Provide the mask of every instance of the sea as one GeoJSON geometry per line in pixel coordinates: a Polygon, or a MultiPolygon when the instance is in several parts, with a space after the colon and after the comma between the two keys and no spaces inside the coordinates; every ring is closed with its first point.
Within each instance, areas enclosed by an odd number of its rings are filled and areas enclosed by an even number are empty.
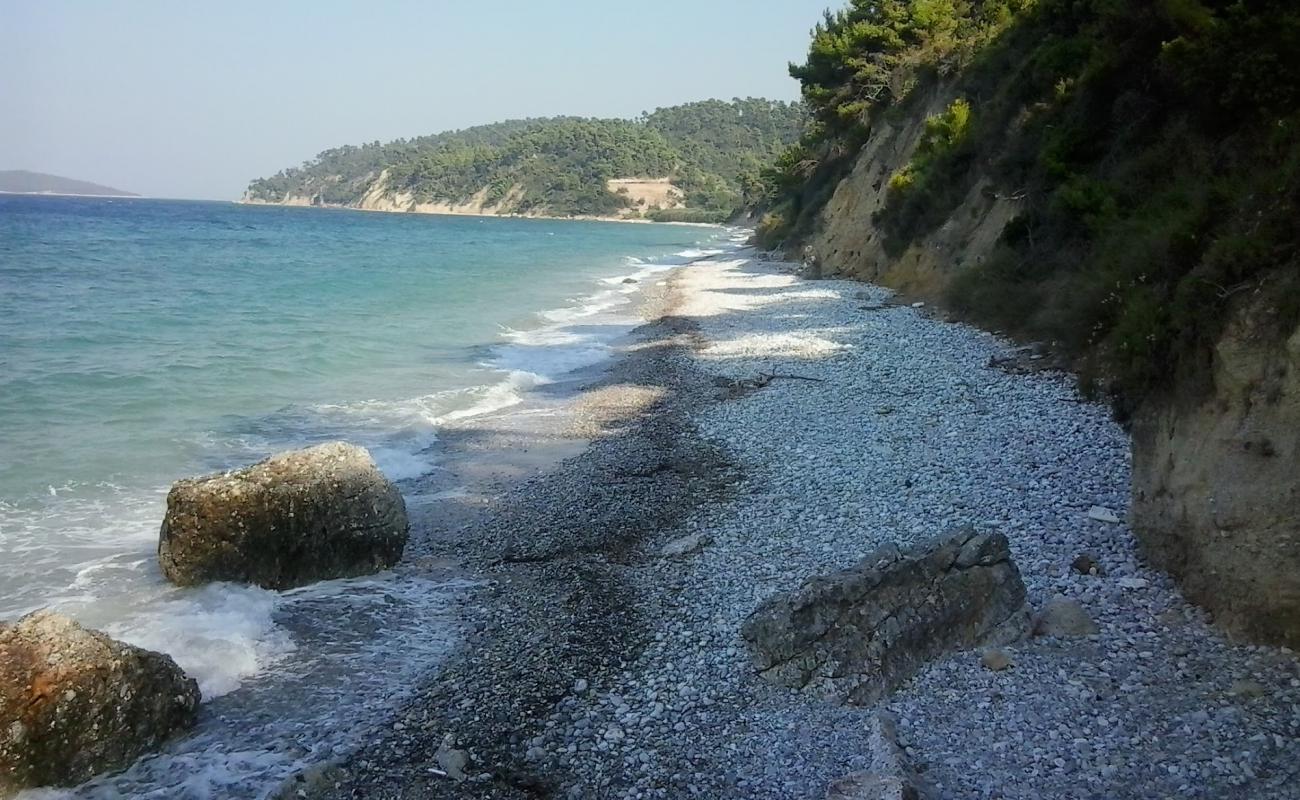
{"type": "Polygon", "coordinates": [[[222,583],[184,589],[166,584],[155,561],[167,489],[174,480],[246,465],[275,452],[337,438],[363,445],[404,492],[439,467],[439,431],[451,423],[527,407],[530,392],[570,380],[609,359],[637,323],[637,296],[644,284],[665,270],[736,245],[739,232],[719,227],[396,214],[208,202],[0,195],[0,622],[49,606],[126,642],[166,653],[199,682],[205,700],[197,727],[159,753],[72,790],[27,792],[26,798],[255,798],[269,796],[299,770],[345,756],[456,643],[455,600],[467,586],[410,569],[280,592],[222,583]]]}

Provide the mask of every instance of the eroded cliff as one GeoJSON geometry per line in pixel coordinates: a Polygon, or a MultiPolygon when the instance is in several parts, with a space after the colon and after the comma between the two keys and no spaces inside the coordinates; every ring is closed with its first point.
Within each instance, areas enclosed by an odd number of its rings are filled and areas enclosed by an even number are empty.
{"type": "Polygon", "coordinates": [[[1300,646],[1300,419],[1300,326],[1280,327],[1277,293],[1265,289],[1237,303],[1213,352],[1209,384],[1198,391],[1171,392],[1151,398],[1137,412],[1132,429],[1133,473],[1132,520],[1152,561],[1179,578],[1189,599],[1212,610],[1221,624],[1251,638],[1300,646]]]}
{"type": "Polygon", "coordinates": [[[890,178],[905,168],[911,161],[926,132],[926,120],[941,113],[957,96],[950,84],[931,88],[924,101],[917,104],[915,112],[903,117],[883,120],[855,159],[851,171],[837,185],[806,242],[806,255],[818,265],[824,275],[840,275],[880,283],[905,293],[934,300],[941,298],[953,271],[965,265],[979,263],[989,255],[1009,221],[1019,212],[1020,202],[1001,197],[987,176],[978,176],[960,204],[943,225],[907,245],[902,254],[890,254],[885,233],[874,222],[890,201],[890,178]]]}
{"type": "MultiPolygon", "coordinates": [[[[1223,628],[1251,639],[1300,646],[1300,327],[1285,325],[1286,292],[1267,281],[1232,304],[1220,336],[1205,357],[1212,361],[1208,371],[1174,377],[1142,401],[1132,418],[1133,486],[1131,521],[1151,561],[1180,580],[1189,598],[1212,612],[1223,628]]],[[[889,178],[907,165],[924,131],[925,113],[942,109],[950,97],[938,90],[917,116],[882,128],[859,153],[849,174],[840,181],[801,247],[822,275],[851,277],[891,287],[913,297],[942,302],[955,275],[989,258],[1023,204],[1002,194],[988,176],[978,176],[962,202],[942,224],[895,256],[885,246],[885,234],[872,220],[888,202],[889,178]]]]}

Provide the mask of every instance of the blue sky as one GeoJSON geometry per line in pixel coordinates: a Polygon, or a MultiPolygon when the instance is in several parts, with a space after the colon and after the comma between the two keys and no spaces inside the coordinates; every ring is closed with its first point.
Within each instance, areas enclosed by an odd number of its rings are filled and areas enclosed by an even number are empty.
{"type": "Polygon", "coordinates": [[[484,0],[405,2],[97,2],[0,0],[0,169],[30,169],[94,181],[158,197],[237,198],[249,179],[293,165],[330,146],[417,135],[515,117],[552,115],[629,116],[660,106],[713,97],[760,96],[794,100],[798,88],[786,73],[787,61],[803,58],[810,29],[831,0],[632,0],[624,2],[484,0]]]}

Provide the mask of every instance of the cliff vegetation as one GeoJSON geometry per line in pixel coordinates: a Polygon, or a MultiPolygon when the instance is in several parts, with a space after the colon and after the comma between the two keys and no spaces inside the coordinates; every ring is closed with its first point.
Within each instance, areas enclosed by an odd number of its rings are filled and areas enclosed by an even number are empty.
{"type": "Polygon", "coordinates": [[[1219,335],[1227,304],[1242,292],[1265,291],[1281,299],[1280,329],[1295,322],[1300,169],[1300,8],[1284,0],[856,0],[817,25],[806,63],[791,66],[814,122],[765,175],[767,213],[759,232],[765,244],[794,246],[810,239],[832,194],[874,136],[919,116],[924,124],[880,181],[882,197],[870,220],[884,259],[900,259],[969,207],[973,191],[1011,208],[991,247],[935,282],[954,309],[977,322],[1056,345],[1080,364],[1087,386],[1109,391],[1124,412],[1171,379],[1203,374],[1210,343],[1219,335]]]}

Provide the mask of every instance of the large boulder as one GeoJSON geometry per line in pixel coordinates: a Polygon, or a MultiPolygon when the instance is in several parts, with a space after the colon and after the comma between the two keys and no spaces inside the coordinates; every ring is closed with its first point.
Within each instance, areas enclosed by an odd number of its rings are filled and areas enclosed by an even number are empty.
{"type": "Polygon", "coordinates": [[[756,668],[767,680],[853,704],[871,704],[916,672],[926,661],[956,650],[1011,642],[1026,634],[1029,619],[1025,604],[1026,591],[1004,536],[966,530],[924,546],[904,550],[891,546],[879,549],[850,569],[810,579],[796,590],[766,600],[744,623],[741,636],[750,644],[756,668]]]}
{"type": "Polygon", "coordinates": [[[0,797],[30,786],[73,786],[100,772],[123,767],[194,722],[201,695],[195,681],[187,677],[169,656],[134,647],[87,629],[57,613],[41,611],[26,616],[13,625],[0,625],[0,797]]]}
{"type": "Polygon", "coordinates": [[[176,482],[170,490],[159,545],[159,561],[166,579],[183,586],[210,581],[233,581],[280,590],[326,579],[368,574],[390,567],[400,559],[408,537],[409,524],[402,495],[380,471],[366,450],[339,441],[277,455],[240,470],[176,482]]]}

